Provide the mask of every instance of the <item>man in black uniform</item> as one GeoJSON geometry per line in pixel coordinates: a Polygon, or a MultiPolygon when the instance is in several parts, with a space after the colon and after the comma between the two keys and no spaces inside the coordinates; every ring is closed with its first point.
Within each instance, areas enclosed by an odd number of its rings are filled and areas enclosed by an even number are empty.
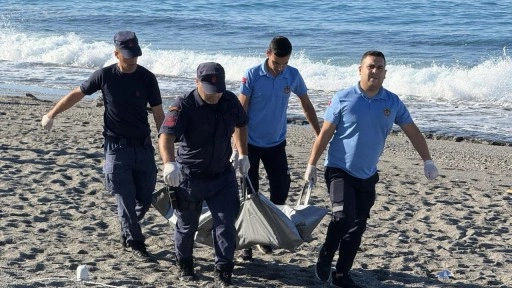
{"type": "Polygon", "coordinates": [[[213,241],[215,252],[215,287],[224,287],[232,285],[231,277],[234,266],[233,258],[236,246],[236,236],[235,221],[238,215],[240,203],[235,171],[229,160],[232,152],[231,141],[233,133],[236,146],[241,155],[239,159],[239,172],[246,175],[249,168],[249,163],[247,155],[247,115],[234,93],[226,90],[224,69],[220,64],[212,62],[199,64],[197,70],[196,89],[176,99],[171,106],[160,131],[159,148],[164,165],[164,180],[167,185],[176,187],[177,206],[175,212],[177,219],[175,234],[175,251],[181,280],[197,280],[193,266],[193,251],[194,239],[202,209],[202,201],[206,201],[213,218],[213,241]],[[175,158],[174,142],[181,142],[175,158]]]}
{"type": "Polygon", "coordinates": [[[42,119],[41,123],[44,129],[50,131],[55,117],[77,103],[86,95],[90,95],[99,90],[102,91],[105,110],[103,131],[105,159],[103,170],[105,175],[105,187],[116,197],[118,214],[121,225],[121,236],[123,248],[130,247],[134,256],[143,261],[154,261],[154,258],[146,251],[145,241],[139,222],[151,206],[152,194],[155,188],[157,172],[148,119],[147,105],[150,105],[157,129],[159,129],[165,116],[162,107],[162,100],[157,80],[154,74],[145,68],[137,64],[137,59],[142,53],[135,33],[130,31],[119,31],[114,37],[115,50],[114,54],[119,62],[95,71],[89,79],[63,97],[42,119]]]}

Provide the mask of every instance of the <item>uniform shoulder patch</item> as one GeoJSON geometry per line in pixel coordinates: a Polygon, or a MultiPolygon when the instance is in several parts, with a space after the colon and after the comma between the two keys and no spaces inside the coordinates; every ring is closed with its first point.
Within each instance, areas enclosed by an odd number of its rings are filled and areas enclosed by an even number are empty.
{"type": "Polygon", "coordinates": [[[169,127],[171,128],[175,126],[177,121],[177,115],[174,113],[168,113],[164,119],[163,124],[164,127],[169,127]]]}

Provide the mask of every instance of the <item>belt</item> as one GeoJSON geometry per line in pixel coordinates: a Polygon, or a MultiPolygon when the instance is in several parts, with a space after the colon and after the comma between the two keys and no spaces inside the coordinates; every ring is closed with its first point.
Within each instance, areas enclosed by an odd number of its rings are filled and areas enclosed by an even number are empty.
{"type": "Polygon", "coordinates": [[[151,143],[151,141],[150,137],[138,138],[122,138],[118,137],[106,136],[105,138],[107,142],[120,145],[123,146],[130,147],[134,147],[143,146],[147,144],[151,143]]]}
{"type": "MultiPolygon", "coordinates": [[[[196,179],[204,181],[214,180],[215,179],[223,176],[227,171],[227,169],[217,173],[209,173],[194,171],[188,171],[184,170],[185,174],[188,174],[191,179],[196,179]]],[[[228,167],[228,169],[230,165],[231,166],[230,164],[228,167]]]]}

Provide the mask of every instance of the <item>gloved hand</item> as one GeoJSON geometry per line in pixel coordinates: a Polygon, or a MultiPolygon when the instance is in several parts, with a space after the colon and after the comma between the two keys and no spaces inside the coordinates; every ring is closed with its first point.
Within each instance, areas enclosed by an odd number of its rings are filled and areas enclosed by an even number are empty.
{"type": "Polygon", "coordinates": [[[308,182],[312,183],[313,185],[316,184],[317,180],[317,173],[316,166],[314,165],[308,164],[307,167],[304,177],[304,179],[308,182]]]}
{"type": "Polygon", "coordinates": [[[231,156],[230,161],[232,164],[235,170],[238,168],[239,162],[238,164],[239,160],[239,154],[237,149],[233,149],[232,155],[231,156]]]}
{"type": "Polygon", "coordinates": [[[424,161],[424,171],[425,175],[428,180],[434,180],[438,175],[438,171],[433,161],[431,160],[428,160],[424,161]]]}
{"type": "Polygon", "coordinates": [[[49,132],[50,132],[51,129],[53,124],[53,119],[48,116],[49,115],[44,115],[42,118],[41,123],[42,127],[49,132]]]}
{"type": "Polygon", "coordinates": [[[240,155],[239,159],[238,160],[239,172],[243,175],[247,175],[248,171],[250,168],[250,163],[247,155],[240,155]]]}
{"type": "Polygon", "coordinates": [[[180,182],[184,179],[182,174],[180,165],[176,162],[167,162],[169,163],[165,163],[163,173],[164,181],[167,185],[175,187],[179,186],[180,182]]]}

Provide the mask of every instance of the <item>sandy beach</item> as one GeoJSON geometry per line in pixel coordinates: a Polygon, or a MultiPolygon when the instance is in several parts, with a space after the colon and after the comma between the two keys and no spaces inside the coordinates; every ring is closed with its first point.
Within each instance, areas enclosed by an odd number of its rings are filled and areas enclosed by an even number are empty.
{"type": "MultiPolygon", "coordinates": [[[[114,198],[105,193],[102,181],[103,141],[101,134],[103,107],[97,107],[95,101],[84,101],[57,117],[51,134],[40,127],[40,119],[55,103],[22,96],[18,97],[0,97],[0,272],[0,287],[204,287],[213,280],[213,252],[210,247],[199,245],[195,249],[196,269],[200,279],[195,285],[179,282],[174,264],[174,247],[169,223],[154,208],[149,211],[142,225],[149,251],[159,259],[159,263],[141,263],[134,260],[131,253],[123,250],[118,239],[119,228],[114,198]],[[90,280],[86,282],[76,282],[76,267],[88,264],[90,280]]],[[[431,153],[441,175],[433,182],[424,178],[422,161],[403,134],[390,135],[379,165],[380,181],[377,187],[378,195],[353,271],[353,280],[365,287],[459,287],[463,288],[512,287],[512,147],[446,140],[428,140],[431,153]],[[451,278],[440,282],[436,275],[445,269],[453,274],[451,278]]],[[[312,242],[302,244],[294,253],[279,248],[270,256],[254,250],[254,262],[236,262],[233,278],[237,287],[329,287],[314,278],[313,267],[329,221],[327,215],[314,232],[312,242]]],[[[313,132],[309,126],[289,125],[287,148],[292,176],[292,185],[288,204],[294,203],[304,184],[302,178],[313,140],[313,132]]],[[[311,204],[328,208],[329,203],[323,179],[323,167],[319,164],[319,183],[314,189],[311,204]]],[[[157,189],[163,186],[160,156],[155,154],[159,170],[157,189]]],[[[267,195],[268,185],[263,177],[260,191],[267,195]]],[[[156,146],[156,134],[153,128],[153,138],[156,146]]]]}

